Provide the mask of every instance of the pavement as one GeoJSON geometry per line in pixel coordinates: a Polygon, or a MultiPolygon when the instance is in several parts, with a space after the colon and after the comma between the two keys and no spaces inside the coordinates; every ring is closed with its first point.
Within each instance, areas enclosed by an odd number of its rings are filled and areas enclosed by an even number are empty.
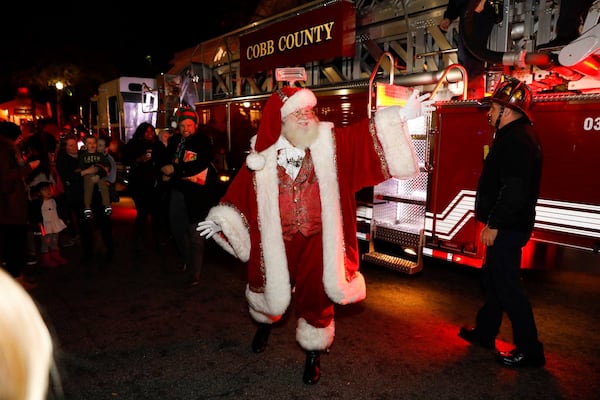
{"type": "MultiPolygon", "coordinates": [[[[290,312],[273,329],[266,352],[254,355],[249,346],[256,328],[249,316],[244,296],[245,267],[210,241],[200,284],[191,288],[170,242],[159,248],[147,247],[140,256],[133,249],[133,210],[131,200],[123,196],[113,215],[116,256],[111,263],[100,258],[89,266],[78,263],[82,252],[76,245],[61,250],[70,262],[66,266],[38,271],[38,286],[30,291],[53,334],[60,380],[52,383],[48,399],[305,399],[596,399],[600,386],[600,263],[598,257],[573,258],[573,267],[566,270],[524,270],[523,281],[529,291],[547,361],[544,368],[508,369],[495,363],[494,352],[470,345],[456,335],[461,324],[472,324],[481,301],[477,270],[429,260],[420,274],[410,275],[368,264],[360,266],[367,283],[367,299],[361,303],[336,307],[336,337],[330,352],[321,356],[322,378],[317,385],[302,384],[304,354],[295,341],[295,316],[290,312]]],[[[495,346],[501,350],[511,349],[512,332],[506,318],[495,346]]],[[[96,246],[101,257],[102,245],[96,246]]]]}

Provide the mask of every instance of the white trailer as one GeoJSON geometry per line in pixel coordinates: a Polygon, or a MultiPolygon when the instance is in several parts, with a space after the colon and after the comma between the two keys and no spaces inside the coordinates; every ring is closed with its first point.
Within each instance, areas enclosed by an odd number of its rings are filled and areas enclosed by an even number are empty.
{"type": "Polygon", "coordinates": [[[90,104],[90,118],[89,125],[93,133],[103,135],[126,142],[131,138],[137,126],[143,122],[148,122],[156,126],[158,106],[158,93],[156,89],[156,79],[136,77],[120,77],[99,85],[98,93],[92,97],[90,104]]]}

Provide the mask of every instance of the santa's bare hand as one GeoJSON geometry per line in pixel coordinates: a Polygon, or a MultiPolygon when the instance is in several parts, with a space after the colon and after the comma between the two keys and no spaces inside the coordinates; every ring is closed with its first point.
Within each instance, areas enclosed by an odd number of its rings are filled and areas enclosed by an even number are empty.
{"type": "Polygon", "coordinates": [[[216,223],[212,221],[208,220],[200,222],[199,222],[196,229],[200,234],[202,236],[208,239],[210,238],[222,230],[220,226],[216,223]]]}

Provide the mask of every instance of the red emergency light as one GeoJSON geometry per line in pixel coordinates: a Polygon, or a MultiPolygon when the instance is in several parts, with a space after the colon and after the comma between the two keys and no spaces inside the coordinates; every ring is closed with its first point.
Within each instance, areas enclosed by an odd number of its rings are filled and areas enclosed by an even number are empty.
{"type": "Polygon", "coordinates": [[[586,58],[582,61],[572,66],[571,68],[576,71],[586,76],[594,78],[600,78],[600,59],[597,55],[593,54],[586,58]]]}
{"type": "Polygon", "coordinates": [[[600,24],[597,24],[593,27],[580,35],[581,36],[560,50],[558,58],[561,65],[566,66],[582,74],[593,78],[600,79],[600,55],[598,52],[598,46],[600,42],[600,24]]]}

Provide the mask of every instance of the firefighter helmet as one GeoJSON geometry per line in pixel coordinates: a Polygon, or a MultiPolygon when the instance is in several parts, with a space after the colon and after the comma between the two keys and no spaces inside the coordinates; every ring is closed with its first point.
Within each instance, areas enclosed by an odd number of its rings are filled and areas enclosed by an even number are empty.
{"type": "Polygon", "coordinates": [[[514,78],[509,78],[500,83],[488,101],[492,101],[517,110],[524,114],[531,122],[532,120],[530,110],[533,98],[531,90],[524,82],[514,78]]]}

